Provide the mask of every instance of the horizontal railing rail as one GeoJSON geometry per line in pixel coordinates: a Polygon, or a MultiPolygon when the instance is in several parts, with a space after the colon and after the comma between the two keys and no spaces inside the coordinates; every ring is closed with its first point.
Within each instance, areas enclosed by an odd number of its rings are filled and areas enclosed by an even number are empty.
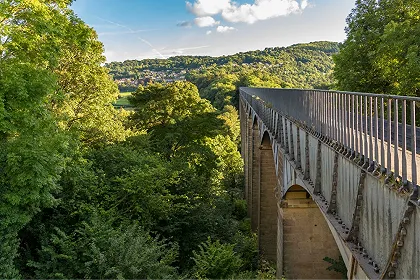
{"type": "Polygon", "coordinates": [[[416,117],[416,110],[420,110],[420,98],[416,97],[335,91],[263,88],[240,88],[241,97],[245,99],[263,120],[267,126],[274,125],[276,112],[306,127],[315,133],[332,141],[337,145],[341,146],[341,151],[354,159],[358,159],[361,165],[370,171],[377,171],[388,176],[388,180],[395,179],[405,189],[411,182],[417,198],[418,189],[417,185],[418,181],[417,165],[420,158],[420,130],[417,126],[420,121],[420,114],[416,117]]]}

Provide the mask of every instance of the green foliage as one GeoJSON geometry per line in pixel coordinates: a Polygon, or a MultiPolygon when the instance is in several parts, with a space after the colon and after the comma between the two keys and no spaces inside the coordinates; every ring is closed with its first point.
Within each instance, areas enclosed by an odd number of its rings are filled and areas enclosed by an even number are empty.
{"type": "Polygon", "coordinates": [[[73,14],[68,7],[71,1],[67,0],[5,0],[0,2],[0,72],[0,221],[0,235],[2,239],[0,245],[0,278],[11,278],[20,276],[12,263],[17,255],[18,233],[42,208],[55,206],[61,188],[60,177],[80,144],[79,139],[89,146],[123,140],[127,133],[122,126],[121,115],[114,110],[111,104],[118,89],[109,77],[106,69],[100,65],[104,61],[102,44],[97,41],[96,33],[73,14]]]}
{"type": "MultiPolygon", "coordinates": [[[[115,278],[122,279],[155,278],[173,278],[183,275],[205,278],[265,278],[273,276],[272,268],[261,266],[259,273],[255,234],[251,233],[245,202],[242,198],[243,164],[239,151],[238,86],[314,87],[330,83],[331,56],[336,50],[336,43],[319,42],[238,54],[226,57],[176,57],[165,60],[130,61],[108,65],[114,78],[122,77],[145,78],[143,85],[129,99],[135,110],[131,113],[115,110],[112,105],[118,94],[117,88],[101,65],[104,61],[102,44],[98,42],[96,32],[79,20],[69,8],[70,0],[5,0],[0,3],[0,157],[0,278],[115,278]],[[186,76],[188,80],[162,84],[153,82],[142,76],[170,69],[168,75],[186,76]],[[133,132],[124,128],[126,124],[133,132]]],[[[129,80],[119,85],[134,85],[129,80]]]]}
{"type": "Polygon", "coordinates": [[[60,124],[63,129],[79,134],[81,140],[86,144],[104,144],[124,140],[129,135],[123,126],[123,116],[111,105],[117,98],[118,94],[118,90],[117,86],[108,75],[108,70],[100,65],[105,62],[103,44],[99,42],[95,31],[73,15],[70,16],[71,21],[64,27],[67,35],[66,41],[62,42],[61,47],[62,56],[57,67],[54,69],[58,76],[58,81],[59,87],[56,95],[52,97],[54,106],[54,111],[58,116],[60,120],[60,124]]]}
{"type": "Polygon", "coordinates": [[[255,272],[258,268],[258,257],[259,259],[258,253],[257,236],[255,233],[251,233],[251,229],[249,219],[242,221],[239,227],[240,230],[236,233],[233,239],[232,239],[235,245],[234,249],[236,253],[240,255],[242,260],[242,264],[241,271],[253,271],[255,272]]]}
{"type": "Polygon", "coordinates": [[[338,88],[344,90],[391,94],[420,96],[419,85],[419,76],[420,70],[418,63],[420,59],[418,50],[420,29],[420,2],[415,0],[405,1],[400,0],[396,1],[390,0],[377,1],[371,0],[358,0],[355,7],[347,19],[347,39],[340,48],[340,53],[334,57],[336,65],[334,73],[338,88]]]}
{"type": "MultiPolygon", "coordinates": [[[[242,228],[243,234],[237,235],[240,225],[239,221],[244,215],[243,201],[239,202],[242,162],[235,143],[230,139],[238,136],[236,109],[228,108],[221,117],[208,103],[201,100],[195,88],[196,104],[204,104],[213,112],[196,112],[185,117],[181,114],[172,115],[166,126],[157,125],[149,127],[149,134],[141,133],[123,142],[83,149],[79,158],[75,156],[68,163],[60,181],[62,191],[57,195],[61,204],[45,210],[35,217],[36,224],[32,223],[20,234],[22,242],[21,255],[26,257],[26,261],[22,261],[19,266],[26,278],[37,277],[27,263],[36,263],[42,266],[50,262],[47,258],[40,261],[40,253],[45,243],[45,237],[60,231],[66,235],[59,235],[59,241],[67,240],[64,236],[72,236],[89,222],[93,213],[103,216],[113,215],[113,230],[119,230],[122,225],[129,224],[134,220],[138,221],[142,227],[179,245],[179,254],[174,264],[184,273],[191,269],[193,252],[209,235],[212,239],[229,242],[235,239],[238,243],[237,249],[246,256],[246,267],[252,267],[251,263],[255,258],[254,239],[248,239],[249,228],[242,228]],[[183,143],[169,153],[164,143],[171,147],[175,143],[183,143]]],[[[190,93],[186,92],[176,96],[169,85],[163,86],[168,93],[167,98],[177,98],[188,97],[190,93]]],[[[92,254],[83,247],[76,254],[92,254]]],[[[99,263],[94,263],[92,269],[98,269],[99,263]]],[[[168,112],[162,110],[161,115],[169,116],[168,112]]]]}
{"type": "Polygon", "coordinates": [[[64,159],[64,153],[68,144],[68,138],[56,126],[54,117],[47,102],[48,96],[56,90],[56,77],[50,69],[57,65],[60,55],[54,51],[59,47],[57,41],[62,39],[64,35],[57,27],[67,20],[66,15],[60,14],[67,1],[57,1],[55,6],[44,5],[44,1],[15,1],[7,0],[0,2],[0,62],[0,198],[0,278],[17,278],[19,274],[13,263],[18,251],[18,231],[24,227],[41,208],[56,203],[51,194],[57,187],[57,183],[64,159]]]}
{"type": "Polygon", "coordinates": [[[324,257],[323,260],[331,264],[332,265],[327,268],[328,271],[333,271],[341,273],[343,279],[347,279],[347,268],[342,257],[340,255],[338,260],[333,259],[329,257],[324,257]]]}
{"type": "Polygon", "coordinates": [[[176,82],[165,85],[155,83],[144,88],[140,87],[131,100],[137,111],[131,116],[131,122],[134,127],[148,130],[152,146],[155,151],[163,154],[165,158],[171,159],[175,164],[182,165],[187,162],[190,168],[194,169],[197,174],[205,174],[209,177],[204,181],[212,180],[213,185],[219,185],[222,180],[234,185],[237,180],[237,175],[241,173],[242,163],[235,142],[239,135],[237,116],[237,111],[231,107],[227,107],[225,112],[219,116],[209,102],[200,98],[196,87],[188,82],[176,82]]]}
{"type": "Polygon", "coordinates": [[[104,172],[105,178],[97,198],[99,203],[103,209],[113,209],[118,212],[118,216],[128,220],[138,220],[145,228],[149,229],[159,221],[167,218],[169,212],[172,206],[172,197],[167,188],[176,178],[169,166],[155,155],[122,146],[114,146],[96,152],[95,157],[95,167],[98,173],[104,172]],[[107,200],[99,201],[102,197],[107,197],[107,200]]]}
{"type": "Polygon", "coordinates": [[[274,266],[274,265],[263,259],[260,260],[259,268],[257,272],[257,279],[277,279],[276,274],[276,270],[274,266]]]}
{"type": "Polygon", "coordinates": [[[223,110],[226,105],[232,105],[238,108],[239,101],[238,96],[238,87],[243,86],[292,88],[327,88],[334,82],[331,75],[333,66],[332,55],[338,51],[338,44],[331,42],[315,42],[306,44],[299,44],[284,48],[267,48],[263,50],[253,51],[220,57],[193,57],[189,56],[177,57],[172,57],[164,60],[160,59],[148,59],[139,61],[133,60],[122,62],[113,62],[106,65],[115,79],[122,83],[129,81],[136,83],[151,80],[162,82],[176,79],[181,80],[185,79],[195,84],[199,90],[201,97],[209,100],[216,109],[223,110]]]}
{"type": "Polygon", "coordinates": [[[130,103],[137,108],[135,113],[131,118],[135,127],[139,129],[149,130],[154,127],[159,126],[165,127],[166,126],[196,115],[214,111],[208,101],[200,99],[197,88],[192,84],[188,82],[175,82],[165,85],[158,83],[152,84],[146,87],[140,86],[136,92],[129,98],[130,103]]]}
{"type": "Polygon", "coordinates": [[[193,259],[195,264],[192,270],[193,277],[199,279],[227,279],[238,273],[242,263],[240,256],[234,252],[234,244],[221,244],[218,239],[213,243],[209,237],[208,240],[199,245],[199,251],[193,251],[194,256],[193,259]]]}
{"type": "MultiPolygon", "coordinates": [[[[333,42],[323,42],[317,42],[293,45],[286,48],[278,47],[239,53],[233,55],[217,57],[199,56],[177,56],[166,59],[145,59],[140,61],[134,60],[129,60],[122,62],[112,62],[105,65],[109,68],[114,79],[118,80],[123,79],[131,79],[152,78],[153,73],[170,71],[172,73],[177,73],[186,72],[188,77],[188,69],[206,72],[210,69],[223,68],[226,66],[234,66],[243,67],[250,70],[254,67],[260,68],[254,72],[273,73],[274,68],[283,68],[287,71],[288,70],[297,66],[300,71],[306,68],[309,73],[316,69],[323,72],[328,72],[332,67],[331,55],[338,51],[338,44],[333,42]]],[[[203,88],[203,83],[197,83],[197,88],[203,88]]],[[[282,78],[288,75],[281,70],[282,74],[282,78]]],[[[308,79],[302,76],[298,79],[308,79]]],[[[294,78],[290,76],[288,79],[294,78]]]]}
{"type": "Polygon", "coordinates": [[[176,257],[176,247],[171,247],[164,242],[152,237],[136,224],[126,225],[116,228],[112,226],[112,220],[101,218],[95,215],[90,222],[83,222],[73,233],[67,234],[57,229],[43,245],[38,262],[29,262],[29,266],[35,267],[35,278],[42,278],[66,279],[73,278],[104,279],[140,279],[144,278],[165,279],[176,277],[176,269],[170,265],[176,257]]]}

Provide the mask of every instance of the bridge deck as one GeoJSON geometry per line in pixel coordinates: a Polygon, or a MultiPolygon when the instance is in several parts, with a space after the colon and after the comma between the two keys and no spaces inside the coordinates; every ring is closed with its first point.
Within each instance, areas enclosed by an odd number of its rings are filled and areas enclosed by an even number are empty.
{"type": "MultiPolygon", "coordinates": [[[[383,95],[331,91],[284,89],[252,88],[240,88],[247,99],[251,104],[258,99],[263,100],[267,107],[271,107],[280,114],[310,128],[342,145],[346,148],[364,157],[369,165],[386,169],[389,176],[401,177],[402,182],[411,181],[415,187],[420,180],[417,170],[420,152],[420,129],[416,124],[420,123],[420,115],[416,116],[416,110],[420,104],[420,98],[414,97],[383,95]]],[[[255,110],[261,110],[256,103],[255,110]]],[[[272,119],[275,116],[267,116],[272,119]]]]}
{"type": "MultiPolygon", "coordinates": [[[[419,130],[416,126],[415,110],[420,102],[418,98],[321,91],[316,91],[242,88],[240,97],[241,133],[243,139],[242,154],[245,162],[246,192],[253,229],[260,227],[268,221],[270,230],[259,234],[260,240],[268,240],[274,230],[273,219],[278,219],[277,244],[277,263],[280,273],[288,271],[290,258],[281,254],[295,254],[294,259],[308,263],[303,265],[306,269],[318,260],[304,258],[309,254],[306,246],[318,254],[317,250],[304,242],[315,244],[319,234],[299,235],[291,239],[287,235],[294,223],[287,223],[287,193],[295,186],[300,186],[307,190],[325,218],[348,268],[350,279],[382,279],[397,278],[420,279],[420,240],[417,234],[420,227],[420,208],[418,204],[417,168],[420,164],[418,149],[419,130]],[[276,182],[275,192],[278,211],[285,216],[266,215],[267,206],[263,203],[267,189],[272,188],[276,182]],[[276,178],[267,175],[270,168],[275,170],[276,178]],[[383,166],[388,175],[381,173],[383,166]],[[290,247],[293,242],[298,244],[294,247],[290,247]],[[412,181],[404,185],[404,180],[412,181]]],[[[296,232],[309,231],[318,225],[304,223],[309,229],[304,229],[303,224],[297,225],[296,232]]],[[[304,220],[304,217],[295,216],[294,220],[304,220]]],[[[276,243],[270,239],[269,245],[276,243]]]]}

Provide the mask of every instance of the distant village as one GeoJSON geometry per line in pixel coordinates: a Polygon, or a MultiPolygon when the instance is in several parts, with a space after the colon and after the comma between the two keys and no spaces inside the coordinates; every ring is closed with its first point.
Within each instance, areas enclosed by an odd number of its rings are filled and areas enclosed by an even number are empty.
{"type": "MultiPolygon", "coordinates": [[[[134,91],[140,86],[147,86],[151,82],[156,82],[165,83],[185,80],[185,75],[190,69],[175,70],[171,69],[159,70],[154,70],[144,69],[140,72],[132,73],[126,77],[122,78],[113,78],[118,85],[121,92],[134,91]]],[[[235,63],[232,63],[232,66],[252,67],[255,69],[266,69],[271,68],[282,67],[284,63],[271,64],[269,63],[256,62],[252,63],[243,63],[239,64],[235,63]]],[[[204,66],[200,66],[199,68],[195,68],[195,70],[201,70],[207,67],[204,66]]]]}
{"type": "Polygon", "coordinates": [[[118,85],[121,92],[132,91],[140,86],[147,86],[151,82],[159,82],[164,83],[182,80],[185,80],[185,75],[187,71],[186,70],[182,70],[178,72],[175,72],[171,70],[164,70],[158,71],[144,70],[133,77],[114,79],[118,85]]]}

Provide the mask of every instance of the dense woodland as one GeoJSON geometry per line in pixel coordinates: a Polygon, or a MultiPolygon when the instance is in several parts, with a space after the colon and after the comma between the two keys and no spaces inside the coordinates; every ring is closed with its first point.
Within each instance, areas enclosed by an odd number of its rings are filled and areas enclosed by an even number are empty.
{"type": "Polygon", "coordinates": [[[369,0],[357,0],[355,7],[347,19],[347,39],[341,47],[340,52],[334,59],[336,65],[334,74],[337,88],[345,90],[376,93],[415,96],[420,96],[420,0],[383,0],[379,1],[369,0]]]}
{"type": "Polygon", "coordinates": [[[249,86],[312,88],[332,88],[412,95],[419,95],[419,36],[404,36],[400,34],[419,34],[420,6],[417,0],[405,1],[356,1],[356,7],[348,19],[348,38],[340,48],[337,43],[323,42],[296,45],[286,48],[273,48],[216,58],[208,57],[176,57],[165,60],[128,61],[104,66],[103,48],[94,30],[78,19],[69,8],[70,0],[5,0],[0,2],[0,278],[41,278],[45,279],[82,278],[102,279],[167,278],[229,279],[274,278],[273,267],[256,254],[256,235],[251,232],[243,192],[242,160],[239,153],[238,86],[249,86]],[[149,73],[160,71],[184,72],[184,80],[163,83],[153,82],[137,87],[129,99],[134,111],[116,110],[113,105],[120,91],[113,79],[138,79],[149,73]],[[337,69],[333,75],[333,55],[337,69]]]}
{"type": "Polygon", "coordinates": [[[121,91],[129,91],[134,89],[133,83],[147,79],[156,81],[187,80],[194,82],[200,90],[206,88],[207,92],[218,87],[215,83],[225,84],[224,88],[252,85],[256,86],[308,88],[328,88],[333,83],[332,74],[333,64],[332,55],[338,52],[338,43],[330,42],[315,42],[306,44],[299,44],[288,47],[267,48],[263,50],[254,51],[219,57],[180,56],[163,59],[130,60],[122,62],[113,62],[106,65],[115,81],[126,81],[119,85],[121,91]]]}
{"type": "Polygon", "coordinates": [[[328,56],[338,52],[338,43],[330,42],[315,42],[317,43],[299,44],[288,47],[283,47],[267,48],[263,50],[249,51],[227,56],[216,57],[204,56],[177,56],[166,59],[145,59],[140,61],[136,60],[128,60],[124,62],[114,62],[106,64],[115,79],[135,77],[140,77],[145,70],[158,71],[163,71],[167,70],[174,71],[201,69],[212,66],[223,66],[229,64],[244,65],[263,63],[267,66],[283,66],[283,71],[296,71],[296,68],[310,72],[312,67],[324,73],[331,69],[332,63],[328,60],[328,56]],[[311,67],[301,67],[304,65],[298,65],[299,62],[311,67]]]}
{"type": "Polygon", "coordinates": [[[229,104],[218,110],[207,100],[201,98],[195,85],[187,81],[141,87],[132,95],[131,101],[136,110],[132,113],[116,110],[112,105],[118,95],[118,88],[104,67],[103,46],[97,39],[95,31],[78,19],[68,7],[69,0],[49,0],[19,1],[11,0],[0,2],[0,29],[1,35],[0,56],[0,185],[0,278],[129,278],[265,278],[273,276],[273,270],[258,258],[256,251],[256,236],[250,232],[242,190],[242,162],[238,149],[239,126],[236,108],[229,104]]]}

